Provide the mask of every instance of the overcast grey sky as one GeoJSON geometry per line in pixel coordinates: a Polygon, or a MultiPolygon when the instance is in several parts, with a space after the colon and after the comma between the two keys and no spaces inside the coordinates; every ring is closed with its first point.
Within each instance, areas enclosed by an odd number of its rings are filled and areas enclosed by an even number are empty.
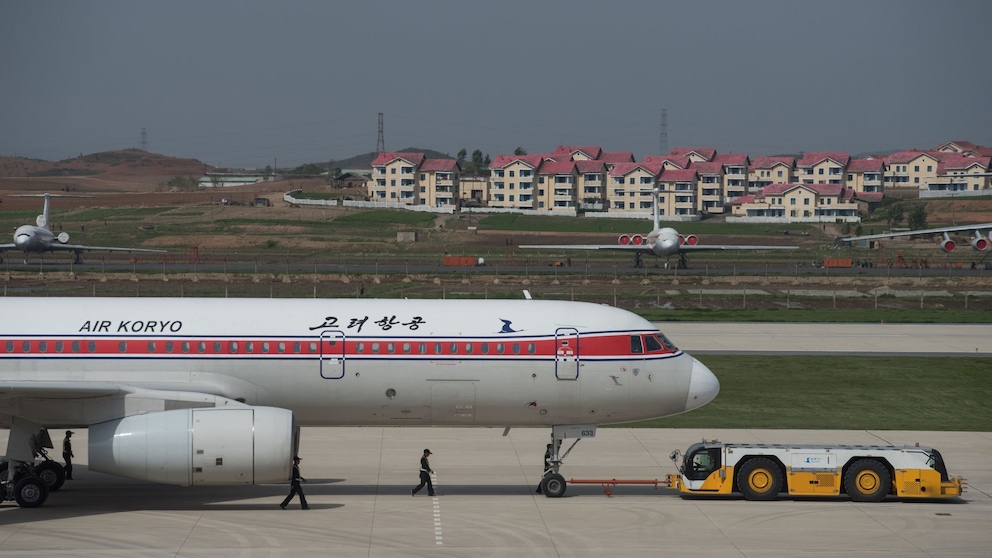
{"type": "Polygon", "coordinates": [[[376,148],[378,112],[384,113],[386,150],[420,146],[454,154],[462,147],[496,156],[521,146],[532,153],[552,151],[556,145],[599,145],[609,151],[632,151],[638,159],[660,152],[660,111],[667,109],[669,146],[704,146],[756,156],[799,151],[863,151],[930,147],[954,139],[992,146],[992,74],[987,67],[992,50],[992,2],[984,0],[927,1],[677,1],[646,0],[360,1],[4,1],[0,1],[0,153],[56,160],[87,153],[138,146],[142,126],[147,129],[150,151],[225,166],[263,166],[277,159],[280,167],[352,156],[376,148]]]}

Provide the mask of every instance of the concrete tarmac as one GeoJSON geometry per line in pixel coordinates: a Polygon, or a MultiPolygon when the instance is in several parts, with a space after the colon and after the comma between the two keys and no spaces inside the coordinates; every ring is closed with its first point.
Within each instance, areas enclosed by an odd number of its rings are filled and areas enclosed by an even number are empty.
{"type": "Polygon", "coordinates": [[[742,430],[599,429],[596,438],[579,441],[562,471],[566,479],[660,479],[675,470],[667,455],[704,437],[737,442],[895,444],[918,442],[941,449],[951,474],[968,477],[968,492],[954,500],[854,503],[845,498],[813,499],[780,498],[770,502],[748,502],[737,497],[683,499],[666,487],[619,485],[608,498],[599,485],[570,485],[562,499],[551,499],[535,494],[548,432],[543,429],[515,429],[505,438],[499,428],[304,428],[302,438],[304,488],[312,510],[302,511],[297,500],[284,511],[277,506],[289,489],[288,485],[176,488],[107,476],[86,470],[86,431],[78,432],[76,477],[38,509],[21,509],[9,501],[0,506],[0,556],[200,557],[307,556],[365,557],[458,556],[597,557],[601,556],[770,557],[803,556],[986,557],[992,547],[992,433],[742,430]],[[438,496],[409,495],[418,478],[419,458],[424,447],[431,449],[438,496]]]}

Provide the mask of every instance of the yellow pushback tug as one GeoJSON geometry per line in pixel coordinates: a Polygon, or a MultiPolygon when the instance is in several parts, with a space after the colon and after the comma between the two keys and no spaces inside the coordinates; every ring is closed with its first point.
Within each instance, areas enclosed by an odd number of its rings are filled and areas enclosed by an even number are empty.
{"type": "Polygon", "coordinates": [[[770,500],[785,492],[793,496],[836,496],[847,493],[854,501],[877,502],[892,494],[902,499],[958,497],[964,490],[964,479],[960,477],[949,478],[942,456],[936,449],[918,446],[803,445],[755,444],[736,444],[705,440],[689,446],[683,457],[677,449],[670,456],[680,473],[668,476],[667,483],[684,495],[725,494],[739,492],[748,500],[770,500]]]}

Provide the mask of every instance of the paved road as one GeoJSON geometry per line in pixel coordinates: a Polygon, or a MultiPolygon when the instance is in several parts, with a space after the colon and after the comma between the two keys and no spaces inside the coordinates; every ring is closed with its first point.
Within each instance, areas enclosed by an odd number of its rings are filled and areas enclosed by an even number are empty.
{"type": "Polygon", "coordinates": [[[688,322],[658,322],[654,324],[682,349],[695,354],[819,354],[953,356],[992,356],[992,327],[987,324],[860,324],[688,322]]]}

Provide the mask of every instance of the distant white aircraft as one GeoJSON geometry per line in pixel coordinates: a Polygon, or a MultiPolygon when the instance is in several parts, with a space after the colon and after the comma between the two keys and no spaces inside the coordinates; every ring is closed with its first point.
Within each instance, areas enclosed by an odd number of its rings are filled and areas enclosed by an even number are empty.
{"type": "MultiPolygon", "coordinates": [[[[28,257],[30,253],[39,253],[59,251],[71,251],[75,253],[74,261],[81,264],[83,251],[111,251],[165,253],[161,250],[121,247],[106,247],[68,244],[69,234],[61,231],[57,236],[50,230],[50,197],[74,197],[72,196],[61,196],[47,193],[37,195],[37,197],[44,197],[44,206],[43,213],[36,218],[36,225],[24,225],[17,228],[14,234],[14,242],[10,244],[0,244],[0,262],[4,251],[15,250],[24,252],[24,262],[28,264],[28,257]]],[[[35,195],[25,195],[19,197],[35,197],[35,195]]]]}
{"type": "Polygon", "coordinates": [[[949,233],[968,231],[974,232],[970,244],[974,251],[987,251],[992,243],[992,223],[979,224],[956,226],[888,233],[841,238],[840,241],[848,243],[855,241],[930,234],[942,234],[942,239],[939,246],[942,251],[950,254],[956,247],[956,243],[950,238],[949,233]],[[982,235],[982,230],[988,230],[987,236],[982,235]]]}
{"type": "Polygon", "coordinates": [[[617,244],[601,245],[576,244],[564,245],[521,245],[520,248],[527,249],[603,250],[616,250],[636,253],[635,262],[639,262],[640,255],[650,255],[667,258],[673,255],[680,255],[682,267],[684,267],[686,253],[702,251],[741,250],[796,250],[799,246],[769,245],[765,246],[755,245],[708,245],[698,244],[698,238],[694,235],[683,235],[671,227],[661,227],[657,197],[658,189],[651,190],[654,200],[653,229],[648,235],[635,234],[623,234],[619,236],[617,244]]]}
{"type": "MultiPolygon", "coordinates": [[[[550,427],[554,444],[553,466],[541,483],[546,496],[561,497],[567,484],[557,470],[568,451],[560,452],[562,441],[595,436],[596,426],[679,414],[705,405],[719,393],[719,380],[705,365],[678,348],[645,319],[619,308],[580,302],[525,300],[465,300],[62,298],[0,297],[0,428],[10,428],[6,457],[12,465],[0,479],[0,493],[28,508],[43,504],[48,488],[32,472],[38,442],[50,428],[89,428],[88,469],[141,480],[178,485],[245,485],[288,481],[300,425],[433,425],[550,427]]],[[[44,471],[56,483],[61,464],[44,471]]]]}

